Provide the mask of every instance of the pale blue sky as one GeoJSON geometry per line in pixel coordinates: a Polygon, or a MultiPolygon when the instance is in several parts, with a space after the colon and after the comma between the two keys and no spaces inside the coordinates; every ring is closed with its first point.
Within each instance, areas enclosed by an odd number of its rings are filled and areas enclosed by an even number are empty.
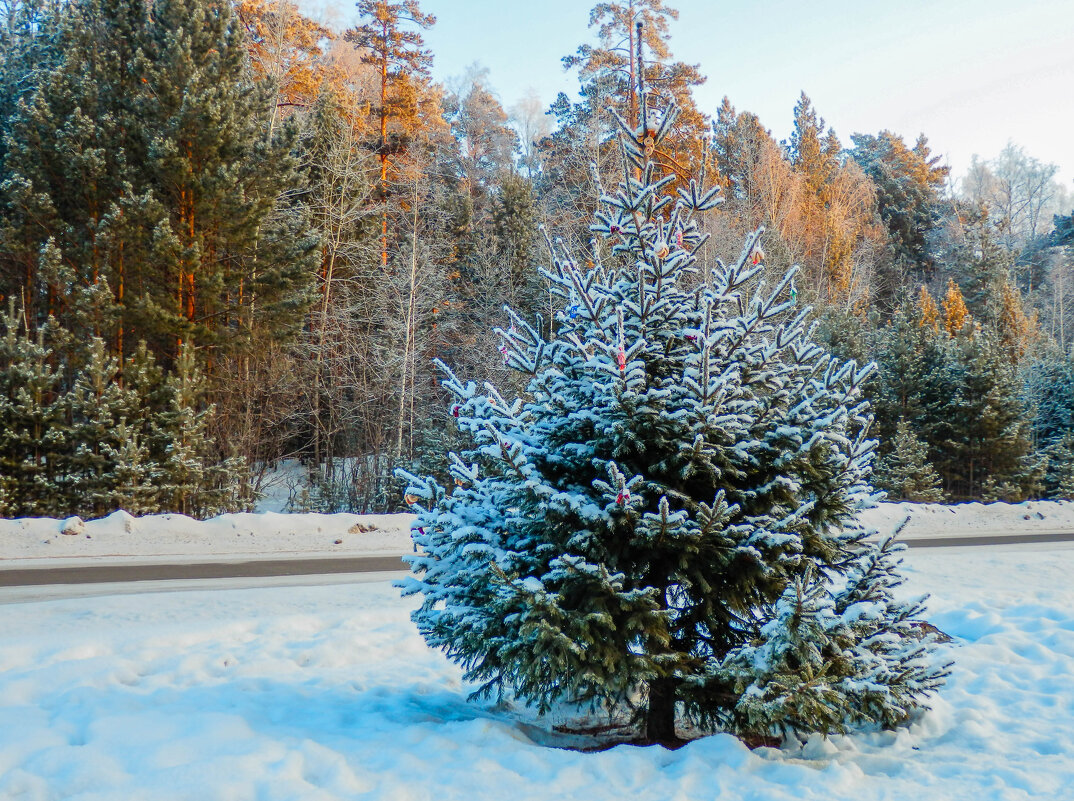
{"type": "MultiPolygon", "coordinates": [[[[1021,144],[1031,156],[1060,165],[1062,182],[1071,190],[1074,173],[1074,0],[903,0],[896,2],[701,0],[671,0],[681,16],[672,29],[671,48],[676,59],[698,64],[709,81],[696,92],[701,109],[712,115],[725,94],[739,110],[753,110],[780,140],[789,134],[793,107],[802,89],[846,144],[851,133],[890,129],[911,140],[924,131],[935,151],[946,156],[957,175],[963,172],[975,152],[987,158],[996,155],[1009,139],[1021,144]]],[[[587,26],[590,0],[421,0],[422,9],[437,15],[438,24],[424,35],[435,56],[434,76],[441,80],[460,74],[474,61],[489,69],[490,83],[508,107],[533,88],[547,104],[560,91],[576,94],[575,76],[564,72],[559,59],[592,37],[587,26]]],[[[352,5],[338,4],[337,23],[353,22],[352,5]]],[[[310,0],[302,5],[313,7],[324,0],[310,0]]]]}

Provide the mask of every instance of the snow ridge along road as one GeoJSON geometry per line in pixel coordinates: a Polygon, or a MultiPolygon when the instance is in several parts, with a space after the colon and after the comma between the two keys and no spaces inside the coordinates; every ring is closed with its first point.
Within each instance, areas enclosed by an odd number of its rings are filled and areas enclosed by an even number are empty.
{"type": "MultiPolygon", "coordinates": [[[[112,583],[129,582],[248,578],[277,578],[284,577],[406,571],[410,566],[397,555],[378,556],[282,559],[278,558],[242,561],[140,563],[124,562],[0,569],[0,587],[112,583]]],[[[988,546],[1074,542],[1074,532],[1052,532],[1041,534],[1024,534],[926,538],[917,538],[906,541],[913,548],[988,546]]]]}
{"type": "MultiPolygon", "coordinates": [[[[203,522],[175,514],[134,517],[121,511],[98,520],[28,518],[0,521],[0,587],[211,579],[273,578],[406,571],[401,557],[412,550],[409,530],[413,515],[297,514],[264,513],[223,515],[203,522]]],[[[973,503],[948,506],[933,504],[886,503],[861,513],[861,522],[883,535],[901,528],[901,539],[913,548],[1074,542],[1074,502],[1038,501],[1019,504],[973,503]]]]}

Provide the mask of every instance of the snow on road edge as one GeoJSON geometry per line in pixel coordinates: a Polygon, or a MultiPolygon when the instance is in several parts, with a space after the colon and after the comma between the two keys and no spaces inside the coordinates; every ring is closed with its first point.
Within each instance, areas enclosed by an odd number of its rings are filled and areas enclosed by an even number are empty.
{"type": "MultiPolygon", "coordinates": [[[[0,519],[0,561],[26,566],[94,561],[168,561],[173,558],[224,561],[252,558],[397,555],[412,551],[409,529],[414,515],[284,514],[274,512],[227,514],[203,522],[178,514],[150,515],[137,518],[121,511],[98,520],[36,518],[0,519]]],[[[861,514],[862,522],[886,535],[908,519],[902,531],[903,539],[1021,533],[1026,534],[1074,530],[1074,501],[1032,501],[1019,504],[971,503],[948,506],[937,504],[886,503],[861,514]]]]}
{"type": "Polygon", "coordinates": [[[414,515],[404,514],[392,515],[243,513],[222,515],[202,522],[179,514],[149,515],[135,518],[121,510],[99,520],[86,521],[27,518],[0,520],[0,560],[17,561],[22,567],[39,560],[92,561],[142,560],[169,561],[166,557],[228,561],[240,557],[294,557],[398,555],[411,550],[409,528],[414,515]]]}

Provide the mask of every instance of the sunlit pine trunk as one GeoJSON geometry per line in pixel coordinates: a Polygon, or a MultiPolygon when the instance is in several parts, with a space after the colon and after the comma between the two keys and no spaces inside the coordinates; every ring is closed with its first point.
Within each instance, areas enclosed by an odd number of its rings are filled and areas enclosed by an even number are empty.
{"type": "Polygon", "coordinates": [[[382,270],[386,271],[388,262],[387,253],[388,246],[387,199],[387,178],[388,158],[386,137],[388,112],[387,107],[388,59],[387,50],[389,38],[388,24],[385,20],[382,24],[382,40],[385,49],[380,64],[380,146],[379,150],[380,168],[380,183],[381,201],[383,205],[381,221],[381,262],[382,270]]]}
{"type": "MultiPolygon", "coordinates": [[[[196,286],[195,265],[186,261],[188,257],[184,255],[179,258],[177,297],[178,317],[192,323],[196,316],[196,286]]],[[[192,251],[195,238],[196,222],[194,190],[187,185],[179,191],[179,213],[182,234],[187,238],[184,243],[186,252],[192,251]]],[[[186,142],[185,149],[188,165],[193,159],[192,146],[186,142]]],[[[177,338],[177,346],[180,350],[184,342],[182,332],[177,338]]]]}

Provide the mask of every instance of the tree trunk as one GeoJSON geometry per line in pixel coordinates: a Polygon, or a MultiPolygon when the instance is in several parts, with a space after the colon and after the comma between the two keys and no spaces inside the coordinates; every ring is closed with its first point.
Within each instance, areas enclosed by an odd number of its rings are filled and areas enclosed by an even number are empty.
{"type": "Polygon", "coordinates": [[[408,293],[405,321],[404,349],[400,380],[400,402],[397,423],[397,432],[395,452],[396,460],[401,459],[403,439],[406,420],[407,384],[409,379],[412,393],[414,389],[413,363],[416,344],[416,309],[418,253],[418,187],[415,181],[412,207],[413,211],[412,222],[413,226],[412,245],[408,293]]]}
{"type": "Polygon", "coordinates": [[[382,25],[382,40],[385,48],[380,65],[380,110],[379,114],[380,130],[380,181],[381,203],[385,204],[382,209],[381,224],[381,266],[383,271],[387,271],[388,257],[387,252],[388,248],[387,201],[387,173],[388,157],[386,141],[386,136],[388,113],[386,105],[386,100],[388,80],[388,52],[389,32],[387,22],[382,25]]]}
{"type": "Polygon", "coordinates": [[[124,304],[125,282],[124,249],[122,241],[119,246],[119,254],[117,274],[117,304],[119,308],[119,318],[117,330],[116,346],[120,369],[120,385],[123,386],[124,344],[125,308],[124,304]]]}
{"type": "Polygon", "coordinates": [[[675,680],[671,678],[651,679],[648,688],[649,692],[648,703],[645,719],[645,740],[654,743],[671,743],[677,740],[675,728],[676,694],[675,680]]]}

